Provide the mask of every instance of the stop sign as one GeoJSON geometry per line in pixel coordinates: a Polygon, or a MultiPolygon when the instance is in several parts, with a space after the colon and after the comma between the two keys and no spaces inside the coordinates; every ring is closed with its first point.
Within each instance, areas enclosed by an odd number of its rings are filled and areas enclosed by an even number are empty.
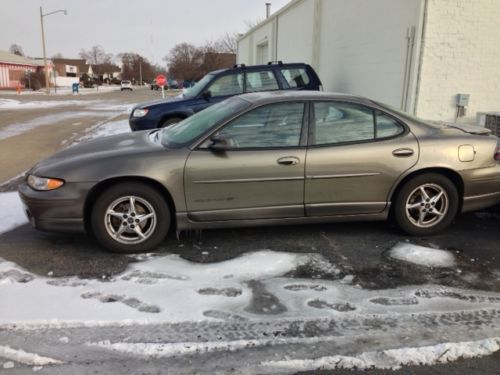
{"type": "Polygon", "coordinates": [[[156,84],[159,86],[165,86],[167,79],[165,76],[166,75],[158,74],[156,78],[156,84]]]}

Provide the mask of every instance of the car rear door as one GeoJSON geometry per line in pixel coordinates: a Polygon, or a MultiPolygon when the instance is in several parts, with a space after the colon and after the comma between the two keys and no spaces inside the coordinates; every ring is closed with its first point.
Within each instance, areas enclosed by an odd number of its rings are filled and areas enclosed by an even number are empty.
{"type": "Polygon", "coordinates": [[[390,191],[397,179],[417,162],[419,153],[418,143],[415,137],[406,126],[387,114],[359,104],[330,101],[315,102],[311,108],[312,116],[309,145],[306,162],[305,204],[306,214],[312,216],[366,214],[382,212],[386,206],[390,191]]]}
{"type": "Polygon", "coordinates": [[[192,221],[209,221],[255,219],[267,219],[304,216],[304,184],[306,148],[303,128],[305,120],[305,102],[290,102],[285,103],[270,104],[253,109],[232,121],[216,132],[217,136],[226,138],[230,146],[222,151],[215,151],[209,148],[210,140],[204,142],[189,155],[185,168],[185,190],[188,215],[192,221]]]}

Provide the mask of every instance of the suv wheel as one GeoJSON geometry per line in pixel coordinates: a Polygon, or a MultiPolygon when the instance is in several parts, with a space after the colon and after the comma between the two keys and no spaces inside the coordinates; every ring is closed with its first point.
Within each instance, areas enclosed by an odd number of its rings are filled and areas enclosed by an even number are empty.
{"type": "Polygon", "coordinates": [[[459,205],[459,199],[457,190],[454,184],[445,176],[438,174],[423,174],[412,179],[404,184],[395,201],[394,212],[395,219],[398,225],[402,230],[411,235],[429,235],[434,234],[443,230],[450,225],[457,213],[459,205]]]}
{"type": "Polygon", "coordinates": [[[182,118],[178,117],[172,117],[165,120],[161,123],[160,128],[164,128],[170,126],[179,122],[183,120],[182,118]]]}
{"type": "Polygon", "coordinates": [[[168,206],[161,194],[151,187],[142,183],[131,182],[115,185],[104,191],[98,198],[94,205],[91,215],[91,225],[95,236],[102,245],[112,251],[124,253],[132,253],[152,250],[160,244],[166,236],[170,226],[170,214],[168,206]]]}

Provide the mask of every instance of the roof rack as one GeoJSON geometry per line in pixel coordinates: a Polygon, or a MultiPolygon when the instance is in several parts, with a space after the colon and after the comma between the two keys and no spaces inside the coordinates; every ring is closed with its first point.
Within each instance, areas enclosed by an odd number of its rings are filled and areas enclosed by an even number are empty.
{"type": "Polygon", "coordinates": [[[269,65],[271,65],[276,64],[280,66],[283,66],[283,62],[280,60],[276,60],[278,61],[270,61],[266,64],[269,65]]]}
{"type": "Polygon", "coordinates": [[[236,64],[232,67],[235,68],[244,68],[247,66],[244,64],[236,64]]]}

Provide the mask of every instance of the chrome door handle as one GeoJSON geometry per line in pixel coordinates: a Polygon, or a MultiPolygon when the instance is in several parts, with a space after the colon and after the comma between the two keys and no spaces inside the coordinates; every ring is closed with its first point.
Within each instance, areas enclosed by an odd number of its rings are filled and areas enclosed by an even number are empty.
{"type": "Polygon", "coordinates": [[[409,157],[413,155],[414,154],[414,150],[409,148],[399,148],[401,149],[397,149],[392,152],[393,156],[398,157],[409,157]]]}
{"type": "Polygon", "coordinates": [[[295,157],[282,157],[277,160],[277,163],[281,165],[295,165],[299,164],[300,160],[299,158],[295,157]]]}

